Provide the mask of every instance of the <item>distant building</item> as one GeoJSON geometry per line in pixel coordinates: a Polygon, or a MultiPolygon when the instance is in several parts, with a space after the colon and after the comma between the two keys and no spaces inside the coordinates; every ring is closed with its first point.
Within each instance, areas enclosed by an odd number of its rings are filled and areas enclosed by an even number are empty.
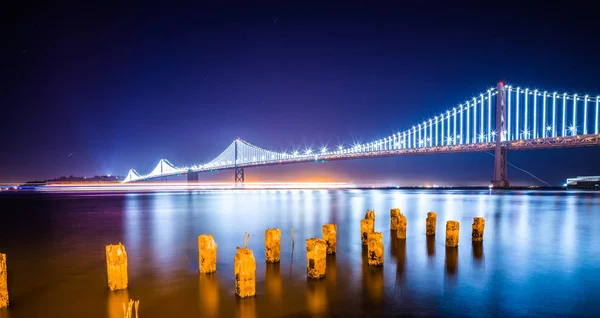
{"type": "Polygon", "coordinates": [[[579,176],[575,178],[571,178],[567,179],[566,186],[567,188],[588,189],[599,189],[600,191],[600,176],[579,176]]]}
{"type": "Polygon", "coordinates": [[[22,186],[38,186],[54,184],[54,185],[65,184],[90,183],[118,183],[123,180],[123,176],[114,176],[110,175],[98,176],[99,175],[91,177],[63,176],[58,178],[42,181],[30,181],[22,186]]]}

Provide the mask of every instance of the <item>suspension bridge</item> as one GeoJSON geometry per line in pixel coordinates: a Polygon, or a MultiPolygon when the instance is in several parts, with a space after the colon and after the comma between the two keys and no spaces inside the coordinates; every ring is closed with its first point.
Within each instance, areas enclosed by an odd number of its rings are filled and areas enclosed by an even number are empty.
{"type": "Polygon", "coordinates": [[[244,183],[244,168],[328,160],[341,160],[409,155],[419,155],[439,153],[483,152],[494,151],[495,156],[493,176],[491,183],[492,187],[506,187],[510,185],[507,174],[507,151],[546,148],[596,146],[600,145],[599,105],[600,97],[543,91],[506,85],[502,81],[494,87],[438,115],[418,123],[403,131],[395,133],[381,139],[348,147],[338,146],[337,148],[286,152],[275,151],[261,148],[241,139],[234,140],[224,151],[211,161],[204,164],[180,167],[174,165],[165,159],[160,160],[157,166],[150,173],[143,175],[131,169],[122,183],[148,180],[186,174],[189,182],[196,182],[200,172],[233,169],[235,184],[244,183]]]}

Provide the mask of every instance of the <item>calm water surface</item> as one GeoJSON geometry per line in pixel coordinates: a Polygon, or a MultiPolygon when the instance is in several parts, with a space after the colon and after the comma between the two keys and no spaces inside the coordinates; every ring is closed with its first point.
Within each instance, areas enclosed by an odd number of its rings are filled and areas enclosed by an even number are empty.
{"type": "Polygon", "coordinates": [[[215,191],[131,194],[0,194],[0,252],[7,254],[11,308],[0,311],[0,317],[122,317],[121,303],[130,298],[140,300],[140,317],[232,317],[389,316],[410,315],[433,316],[600,316],[600,193],[528,192],[491,193],[486,191],[330,190],[258,190],[254,191],[215,191]],[[323,223],[336,223],[338,227],[337,256],[328,257],[326,278],[319,281],[307,280],[304,239],[320,235],[323,223]],[[244,231],[251,234],[249,243],[257,262],[257,296],[250,299],[238,299],[234,292],[233,260],[237,246],[243,245],[244,231]],[[104,245],[118,242],[126,245],[129,261],[129,290],[115,293],[107,290],[104,245]],[[367,208],[376,211],[375,229],[384,233],[385,265],[381,268],[368,267],[360,238],[360,221],[367,208]],[[197,235],[212,232],[218,245],[217,274],[198,275],[197,235]],[[273,265],[264,262],[264,230],[271,227],[282,228],[281,264],[273,265]],[[407,241],[395,240],[389,229],[389,208],[400,207],[408,219],[407,241]],[[460,245],[456,250],[444,247],[445,222],[452,219],[461,222],[460,245]],[[486,221],[484,244],[471,244],[471,225],[474,216],[483,216],[486,221]],[[438,212],[438,234],[430,239],[425,234],[425,218],[428,211],[438,212]],[[290,226],[295,228],[295,248],[291,241],[290,226]]]}

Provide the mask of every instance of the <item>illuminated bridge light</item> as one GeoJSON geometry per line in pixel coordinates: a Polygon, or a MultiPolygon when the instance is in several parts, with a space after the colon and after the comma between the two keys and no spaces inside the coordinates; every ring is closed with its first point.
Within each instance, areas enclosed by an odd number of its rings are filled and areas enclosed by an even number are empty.
{"type": "MultiPolygon", "coordinates": [[[[498,98],[491,97],[500,93],[495,89],[487,89],[485,92],[455,107],[447,108],[439,114],[403,130],[380,139],[362,143],[355,143],[345,150],[342,143],[330,150],[323,146],[314,151],[309,148],[301,151],[292,149],[292,153],[270,151],[250,144],[240,139],[236,139],[221,153],[209,162],[177,167],[164,159],[148,174],[141,175],[131,169],[122,183],[183,174],[191,170],[198,171],[217,171],[221,169],[233,169],[237,164],[258,165],[299,161],[307,161],[314,156],[315,160],[319,160],[317,153],[323,156],[334,155],[339,159],[378,155],[380,151],[416,149],[423,153],[449,151],[445,146],[453,146],[451,150],[470,151],[470,145],[496,141],[498,129],[492,120],[498,98]]],[[[591,133],[598,134],[600,129],[600,96],[595,97],[561,94],[553,92],[525,89],[508,85],[506,88],[504,118],[506,127],[502,128],[500,140],[519,140],[530,139],[549,138],[543,144],[570,142],[574,140],[578,142],[588,142],[588,139],[561,138],[591,133]],[[578,100],[582,102],[583,112],[577,117],[578,100]],[[562,99],[562,110],[557,108],[557,100],[562,99]],[[567,104],[572,98],[573,104],[567,104]]],[[[516,143],[530,147],[527,143],[516,143]]]]}

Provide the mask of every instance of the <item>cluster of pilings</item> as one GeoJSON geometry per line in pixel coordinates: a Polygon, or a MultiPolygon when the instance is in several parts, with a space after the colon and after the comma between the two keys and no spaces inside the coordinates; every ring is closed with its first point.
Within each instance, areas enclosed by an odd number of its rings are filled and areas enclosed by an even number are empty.
{"type": "MultiPolygon", "coordinates": [[[[306,239],[307,265],[307,278],[320,279],[325,277],[327,255],[336,254],[337,228],[336,224],[324,224],[322,228],[322,239],[317,237],[306,239]]],[[[247,232],[244,236],[244,247],[237,247],[237,252],[234,258],[235,291],[238,296],[243,298],[254,296],[256,292],[256,260],[252,251],[248,246],[248,241],[250,236],[247,232]]],[[[108,287],[111,291],[128,289],[128,268],[127,253],[123,244],[119,243],[105,246],[108,287]]],[[[368,266],[382,266],[384,262],[384,248],[382,232],[375,232],[375,211],[368,209],[360,224],[362,246],[367,246],[368,266]]],[[[200,274],[209,274],[217,271],[217,245],[212,234],[203,234],[198,237],[198,261],[200,274]]],[[[281,230],[277,228],[270,228],[265,231],[265,261],[269,263],[280,263],[281,230]]],[[[397,239],[406,240],[407,226],[406,218],[399,209],[393,207],[390,211],[390,229],[397,239]]],[[[7,280],[7,272],[6,255],[0,253],[0,308],[8,307],[9,303],[7,280]]],[[[446,234],[445,245],[450,248],[458,246],[460,226],[459,221],[449,220],[446,224],[446,234]]],[[[485,222],[482,217],[475,217],[472,226],[472,241],[483,241],[485,222]]],[[[436,235],[436,223],[437,217],[435,212],[427,212],[425,235],[430,236],[436,235]]],[[[128,304],[123,303],[124,317],[131,318],[134,311],[137,318],[139,301],[130,300],[128,304]]]]}

